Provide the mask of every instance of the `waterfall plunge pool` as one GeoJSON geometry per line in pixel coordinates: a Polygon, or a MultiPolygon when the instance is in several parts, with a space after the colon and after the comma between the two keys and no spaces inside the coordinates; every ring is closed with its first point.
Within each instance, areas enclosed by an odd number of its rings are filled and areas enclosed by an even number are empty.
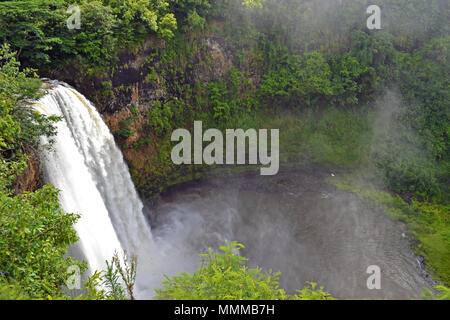
{"type": "Polygon", "coordinates": [[[242,242],[246,247],[240,253],[249,259],[248,266],[260,266],[264,270],[281,271],[280,287],[286,289],[291,294],[304,287],[306,281],[316,282],[335,297],[346,299],[405,299],[418,298],[424,287],[432,286],[432,280],[422,268],[419,258],[414,255],[404,234],[405,230],[403,223],[394,221],[382,213],[370,209],[353,194],[339,190],[325,182],[325,177],[331,177],[331,173],[325,168],[316,167],[302,170],[281,170],[277,176],[266,177],[251,173],[228,178],[212,178],[175,186],[163,193],[150,212],[150,218],[154,240],[161,252],[161,262],[166,266],[165,273],[170,275],[184,271],[192,271],[200,265],[198,254],[205,252],[208,247],[216,249],[226,240],[242,242]],[[372,265],[380,266],[381,272],[381,290],[369,290],[367,286],[367,268],[372,265]]]}

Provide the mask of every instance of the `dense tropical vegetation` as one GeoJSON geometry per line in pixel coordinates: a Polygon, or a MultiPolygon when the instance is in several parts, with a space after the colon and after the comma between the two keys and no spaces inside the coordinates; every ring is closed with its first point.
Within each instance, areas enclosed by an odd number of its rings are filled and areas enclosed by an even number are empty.
{"type": "MultiPolygon", "coordinates": [[[[27,298],[66,297],[61,289],[67,278],[66,268],[74,264],[85,270],[85,264],[66,257],[67,248],[78,240],[73,227],[78,215],[63,212],[58,203],[58,191],[49,184],[35,190],[18,190],[16,181],[36,156],[40,135],[53,136],[56,117],[44,117],[26,106],[44,93],[38,75],[75,66],[80,76],[97,76],[102,87],[92,96],[102,102],[113,100],[117,84],[110,80],[122,65],[121,53],[134,54],[150,37],[163,41],[164,47],[155,46],[145,62],[145,81],[163,88],[166,94],[147,109],[140,139],[129,146],[126,141],[134,133],[133,121],[141,116],[135,105],[130,107],[130,117],[122,121],[115,135],[122,147],[139,151],[147,145],[157,149],[143,168],[130,168],[137,187],[143,196],[150,198],[167,186],[203,171],[197,168],[190,176],[170,162],[170,134],[174,128],[189,126],[195,120],[202,120],[208,128],[249,127],[281,128],[281,158],[283,165],[303,165],[307,163],[322,163],[350,169],[358,174],[350,174],[334,184],[359,196],[373,206],[406,223],[416,244],[415,251],[423,256],[432,275],[446,286],[450,286],[450,221],[449,217],[450,127],[449,9],[446,1],[378,0],[383,13],[382,30],[367,30],[366,24],[367,1],[247,0],[26,0],[0,2],[0,119],[0,298],[27,298]],[[230,55],[231,65],[221,76],[199,81],[198,73],[213,73],[213,58],[198,39],[205,36],[220,38],[230,55]],[[76,3],[81,10],[81,29],[69,29],[67,8],[76,3]]],[[[232,243],[223,247],[224,254],[210,252],[204,256],[206,263],[193,274],[183,274],[167,280],[158,292],[158,298],[181,299],[223,298],[240,299],[299,299],[332,298],[312,283],[293,297],[288,297],[278,286],[277,275],[264,275],[261,270],[244,267],[245,259],[236,254],[240,245],[232,243]]],[[[85,298],[131,298],[132,294],[118,284],[121,269],[117,256],[106,271],[91,278],[86,284],[85,298]],[[110,291],[99,291],[94,285],[105,281],[110,291]]],[[[448,297],[448,289],[442,286],[441,298],[448,297]]]]}

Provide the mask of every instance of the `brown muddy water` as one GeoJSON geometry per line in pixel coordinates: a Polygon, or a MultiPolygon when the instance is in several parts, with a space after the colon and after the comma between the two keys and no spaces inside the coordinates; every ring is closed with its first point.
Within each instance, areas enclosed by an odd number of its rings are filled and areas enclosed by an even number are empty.
{"type": "Polygon", "coordinates": [[[217,249],[226,240],[242,242],[247,248],[240,253],[249,259],[249,266],[261,266],[265,272],[271,269],[282,272],[280,286],[290,293],[302,288],[307,280],[316,282],[335,297],[346,299],[405,299],[418,298],[424,287],[430,287],[432,280],[423,269],[421,259],[413,254],[407,239],[405,226],[400,222],[393,221],[382,213],[374,211],[352,194],[338,189],[325,182],[325,178],[332,178],[332,172],[326,169],[310,169],[282,171],[276,176],[270,177],[250,173],[232,177],[214,178],[188,183],[171,188],[159,198],[151,211],[150,218],[154,240],[161,251],[159,259],[165,274],[172,275],[177,272],[192,271],[200,265],[198,255],[210,247],[217,249]],[[370,275],[365,272],[371,264],[381,268],[381,289],[368,289],[367,280],[370,275]]]}

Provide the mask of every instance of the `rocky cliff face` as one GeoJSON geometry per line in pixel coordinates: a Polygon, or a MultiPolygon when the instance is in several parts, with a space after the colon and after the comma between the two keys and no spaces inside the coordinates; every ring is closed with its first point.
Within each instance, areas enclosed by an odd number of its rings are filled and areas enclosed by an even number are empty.
{"type": "MultiPolygon", "coordinates": [[[[139,191],[147,197],[151,197],[160,191],[167,183],[173,168],[167,159],[167,150],[161,151],[162,147],[156,134],[148,129],[149,113],[157,103],[164,103],[170,100],[183,100],[186,106],[191,102],[185,98],[183,90],[173,91],[174,84],[180,86],[192,86],[199,83],[206,85],[211,81],[222,79],[226,76],[233,65],[233,56],[224,39],[211,34],[205,34],[198,36],[186,37],[183,41],[189,52],[183,52],[173,59],[162,59],[162,53],[169,47],[165,41],[151,36],[136,51],[124,50],[118,54],[118,61],[111,70],[102,71],[90,70],[74,65],[61,70],[51,70],[45,76],[67,82],[73,86],[91,100],[102,114],[111,131],[115,136],[117,141],[130,168],[131,173],[139,191]]],[[[257,80],[258,72],[246,70],[241,70],[257,80]]]]}
{"type": "MultiPolygon", "coordinates": [[[[157,65],[159,61],[157,55],[167,47],[166,42],[151,35],[134,53],[123,49],[118,55],[118,61],[112,70],[103,71],[91,70],[75,65],[67,66],[63,69],[53,70],[45,72],[45,76],[69,83],[86,96],[93,102],[103,115],[112,115],[118,112],[122,112],[124,108],[132,106],[147,109],[156,101],[165,99],[167,95],[160,73],[169,66],[157,65]]],[[[228,51],[224,40],[214,36],[205,36],[187,39],[190,44],[195,43],[196,51],[191,59],[183,61],[179,61],[180,67],[184,69],[187,80],[191,82],[200,81],[204,83],[222,78],[228,71],[232,65],[232,56],[228,51]]]]}
{"type": "Polygon", "coordinates": [[[21,174],[17,177],[12,186],[15,194],[19,194],[27,191],[30,192],[37,190],[41,186],[43,181],[41,168],[39,158],[36,154],[31,152],[27,161],[27,166],[21,174]]]}

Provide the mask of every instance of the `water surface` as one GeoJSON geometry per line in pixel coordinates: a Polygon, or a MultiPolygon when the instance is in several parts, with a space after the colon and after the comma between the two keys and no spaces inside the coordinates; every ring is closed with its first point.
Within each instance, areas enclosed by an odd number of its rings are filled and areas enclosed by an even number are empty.
{"type": "Polygon", "coordinates": [[[408,241],[405,237],[406,230],[402,223],[393,221],[383,214],[372,210],[351,193],[338,190],[324,181],[326,177],[332,177],[329,171],[322,169],[284,171],[273,177],[265,177],[254,174],[247,174],[232,178],[210,179],[175,187],[163,194],[152,211],[151,217],[152,233],[161,251],[165,273],[170,274],[182,271],[193,271],[199,264],[198,253],[203,252],[209,247],[217,248],[227,240],[236,240],[246,245],[241,254],[249,258],[249,265],[260,265],[266,271],[270,269],[282,271],[280,285],[290,293],[304,286],[306,281],[317,282],[336,297],[356,299],[406,299],[419,297],[422,290],[431,281],[421,267],[420,259],[411,252],[408,241]],[[381,267],[381,290],[369,290],[366,283],[369,276],[366,271],[371,264],[381,267]]]}

